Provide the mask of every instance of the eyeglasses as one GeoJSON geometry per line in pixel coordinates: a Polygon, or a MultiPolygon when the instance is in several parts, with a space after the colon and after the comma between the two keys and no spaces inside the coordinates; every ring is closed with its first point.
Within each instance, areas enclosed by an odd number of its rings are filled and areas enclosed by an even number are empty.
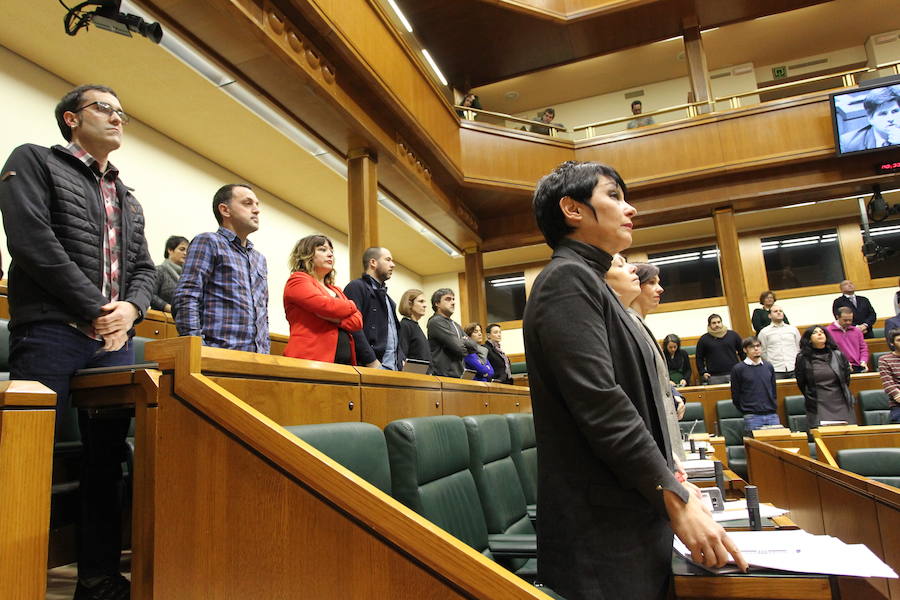
{"type": "Polygon", "coordinates": [[[107,116],[110,116],[115,113],[119,118],[124,126],[130,122],[130,116],[122,110],[115,107],[108,103],[100,101],[95,101],[79,108],[72,112],[77,113],[87,108],[94,106],[97,111],[107,116]]]}

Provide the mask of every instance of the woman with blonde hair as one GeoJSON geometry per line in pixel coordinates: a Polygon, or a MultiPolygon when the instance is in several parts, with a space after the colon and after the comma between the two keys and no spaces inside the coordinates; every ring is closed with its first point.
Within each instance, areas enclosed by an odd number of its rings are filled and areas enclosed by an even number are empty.
{"type": "Polygon", "coordinates": [[[289,263],[292,273],[284,288],[284,303],[286,316],[290,326],[290,338],[283,356],[345,364],[356,365],[354,344],[351,332],[362,329],[362,317],[354,302],[348,299],[334,283],[335,277],[333,244],[327,236],[316,234],[305,237],[298,241],[290,255],[289,263]]]}

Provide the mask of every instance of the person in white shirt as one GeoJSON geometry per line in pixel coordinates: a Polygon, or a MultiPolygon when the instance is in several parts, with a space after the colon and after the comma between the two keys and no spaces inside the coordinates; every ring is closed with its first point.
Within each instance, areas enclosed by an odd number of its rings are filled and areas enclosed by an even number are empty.
{"type": "Polygon", "coordinates": [[[770,310],[771,324],[765,327],[759,332],[758,337],[761,344],[763,359],[773,365],[776,379],[786,379],[794,377],[794,368],[796,357],[799,352],[800,333],[796,327],[785,323],[784,312],[780,305],[774,304],[770,310]]]}

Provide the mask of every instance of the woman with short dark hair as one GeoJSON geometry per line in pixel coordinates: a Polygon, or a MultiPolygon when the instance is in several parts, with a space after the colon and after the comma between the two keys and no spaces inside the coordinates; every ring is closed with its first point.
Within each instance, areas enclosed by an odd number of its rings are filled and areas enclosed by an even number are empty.
{"type": "Polygon", "coordinates": [[[512,384],[510,360],[501,347],[502,331],[500,324],[496,323],[489,323],[486,328],[486,339],[484,344],[488,351],[488,359],[494,370],[494,379],[501,383],[512,384]]]}
{"type": "MultiPolygon", "coordinates": [[[[760,331],[771,323],[770,310],[777,300],[775,293],[770,290],[764,290],[759,297],[759,301],[761,308],[755,308],[750,319],[755,332],[758,335],[760,331]]],[[[790,324],[786,314],[783,322],[790,324]]]]}
{"type": "Polygon", "coordinates": [[[327,236],[318,234],[308,236],[298,241],[291,253],[289,263],[292,273],[285,286],[283,298],[286,316],[290,327],[290,337],[283,356],[352,365],[356,364],[355,346],[351,333],[362,328],[362,316],[354,303],[334,284],[335,278],[333,244],[327,236]]]}
{"type": "Polygon", "coordinates": [[[171,303],[174,292],[181,275],[186,258],[189,243],[186,237],[173,235],[168,238],[165,245],[164,262],[156,266],[157,278],[156,287],[151,297],[151,309],[167,312],[171,312],[171,303]]]}
{"type": "Polygon", "coordinates": [[[482,329],[480,323],[469,323],[464,330],[467,336],[477,344],[477,349],[466,356],[464,360],[466,368],[476,372],[475,380],[480,381],[491,381],[494,375],[494,370],[490,362],[487,357],[488,350],[483,344],[484,338],[482,329]]]}
{"type": "Polygon", "coordinates": [[[800,352],[797,356],[795,364],[795,374],[797,385],[805,399],[807,422],[809,429],[817,427],[824,421],[844,421],[852,424],[856,422],[853,397],[849,389],[851,369],[849,362],[836,345],[825,327],[816,325],[808,328],[802,335],[800,341],[800,352]]]}
{"type": "Polygon", "coordinates": [[[681,349],[681,342],[680,337],[675,334],[669,334],[664,338],[663,343],[664,355],[669,373],[670,383],[678,387],[689,385],[692,375],[692,369],[689,356],[685,350],[681,349]]]}

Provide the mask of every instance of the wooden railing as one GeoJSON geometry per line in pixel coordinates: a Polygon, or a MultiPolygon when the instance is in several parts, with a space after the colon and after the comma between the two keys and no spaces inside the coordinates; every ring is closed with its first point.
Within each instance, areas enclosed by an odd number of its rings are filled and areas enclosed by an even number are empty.
{"type": "Polygon", "coordinates": [[[26,600],[44,598],[46,589],[51,484],[56,395],[42,384],[26,381],[0,381],[0,507],[0,597],[7,599],[26,600]]]}
{"type": "MultiPolygon", "coordinates": [[[[471,404],[489,408],[503,395],[522,396],[521,389],[398,373],[381,375],[373,370],[201,347],[199,338],[182,338],[147,343],[147,359],[158,362],[159,370],[82,377],[74,385],[78,405],[134,402],[136,423],[132,597],[189,600],[221,595],[245,598],[472,598],[547,599],[539,591],[402,505],[284,430],[279,424],[364,419],[369,402],[412,417],[437,399],[440,408],[458,401],[457,391],[473,390],[471,404]],[[393,391],[412,390],[393,407],[393,391]],[[115,393],[101,394],[105,381],[118,388],[115,393]],[[296,408],[299,404],[313,407],[306,417],[296,408]]],[[[382,410],[376,420],[392,418],[382,410]]]]}
{"type": "Polygon", "coordinates": [[[517,125],[526,126],[521,128],[514,126],[515,129],[525,129],[530,132],[530,128],[535,125],[549,129],[548,135],[552,137],[558,137],[559,133],[566,131],[565,127],[557,124],[544,122],[531,119],[527,119],[503,113],[457,105],[453,107],[458,111],[462,111],[464,119],[474,121],[480,116],[488,117],[487,122],[503,126],[508,127],[507,122],[511,122],[517,125]]]}
{"type": "MultiPolygon", "coordinates": [[[[745,439],[750,478],[759,489],[760,499],[789,510],[792,520],[802,528],[812,533],[832,535],[850,544],[863,543],[896,571],[900,570],[900,535],[900,490],[792,452],[754,439],[745,439]]],[[[900,581],[871,578],[839,578],[840,597],[861,600],[890,598],[894,600],[900,599],[900,581]]]]}
{"type": "Polygon", "coordinates": [[[838,452],[845,449],[860,448],[895,448],[900,447],[900,425],[884,425],[882,426],[835,426],[815,428],[812,432],[817,450],[818,459],[834,467],[839,467],[836,458],[838,452]]]}

